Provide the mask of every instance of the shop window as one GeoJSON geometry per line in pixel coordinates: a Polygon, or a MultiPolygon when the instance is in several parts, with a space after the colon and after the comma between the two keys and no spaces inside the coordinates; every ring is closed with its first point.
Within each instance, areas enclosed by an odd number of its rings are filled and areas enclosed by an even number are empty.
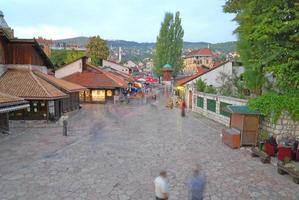
{"type": "Polygon", "coordinates": [[[107,97],[111,97],[113,95],[112,90],[107,90],[107,97]]]}
{"type": "Polygon", "coordinates": [[[105,101],[105,90],[92,90],[92,100],[95,101],[105,101]]]}
{"type": "Polygon", "coordinates": [[[55,114],[55,106],[54,101],[48,101],[48,108],[49,114],[54,116],[55,114]]]}

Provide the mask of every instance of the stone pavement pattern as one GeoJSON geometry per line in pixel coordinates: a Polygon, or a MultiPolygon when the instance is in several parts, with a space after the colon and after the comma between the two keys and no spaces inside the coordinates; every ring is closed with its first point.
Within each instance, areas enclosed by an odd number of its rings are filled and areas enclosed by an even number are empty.
{"type": "Polygon", "coordinates": [[[13,131],[18,133],[0,139],[0,199],[13,200],[17,199],[40,200],[56,199],[74,200],[78,199],[119,200],[147,200],[154,199],[153,192],[153,180],[162,168],[168,171],[171,195],[170,200],[181,200],[186,199],[187,191],[185,184],[195,164],[200,164],[207,175],[208,181],[204,199],[299,199],[299,186],[293,183],[290,177],[277,174],[275,166],[261,163],[258,158],[252,158],[247,150],[233,150],[221,143],[220,132],[222,126],[205,118],[188,113],[186,118],[181,118],[179,110],[168,110],[163,103],[159,105],[84,105],[80,111],[69,120],[69,137],[62,137],[62,127],[42,128],[17,128],[13,131]]]}

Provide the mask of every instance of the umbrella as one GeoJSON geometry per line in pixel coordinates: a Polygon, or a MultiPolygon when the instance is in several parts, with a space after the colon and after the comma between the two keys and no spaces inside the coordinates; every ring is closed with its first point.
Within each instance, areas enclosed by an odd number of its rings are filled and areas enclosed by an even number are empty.
{"type": "Polygon", "coordinates": [[[137,81],[141,82],[145,82],[147,81],[143,78],[139,78],[138,80],[137,78],[137,81]]]}

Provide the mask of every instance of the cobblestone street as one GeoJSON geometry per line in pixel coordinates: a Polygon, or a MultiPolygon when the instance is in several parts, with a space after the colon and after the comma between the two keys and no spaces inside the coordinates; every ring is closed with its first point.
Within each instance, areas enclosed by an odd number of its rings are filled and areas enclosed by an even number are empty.
{"type": "Polygon", "coordinates": [[[62,137],[62,128],[56,125],[46,128],[13,128],[13,134],[0,137],[0,200],[7,200],[36,200],[61,199],[70,200],[83,199],[94,200],[147,200],[154,199],[153,181],[161,169],[167,169],[170,186],[170,200],[185,200],[187,195],[186,182],[190,176],[195,164],[200,164],[207,175],[208,181],[204,199],[271,199],[284,200],[299,199],[299,188],[288,175],[279,175],[276,171],[276,167],[270,164],[262,164],[258,158],[252,158],[246,149],[233,150],[222,144],[220,134],[222,126],[203,117],[187,112],[187,118],[181,118],[179,110],[170,110],[165,107],[165,102],[161,102],[159,106],[148,104],[144,105],[138,102],[131,105],[114,105],[110,104],[102,105],[84,105],[80,111],[69,119],[69,136],[62,137]]]}

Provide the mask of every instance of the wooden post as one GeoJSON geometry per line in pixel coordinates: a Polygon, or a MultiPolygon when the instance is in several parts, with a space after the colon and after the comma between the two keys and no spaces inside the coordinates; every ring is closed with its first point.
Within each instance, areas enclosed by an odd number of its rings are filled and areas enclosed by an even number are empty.
{"type": "Polygon", "coordinates": [[[46,118],[48,124],[49,121],[49,108],[48,101],[45,102],[46,108],[46,118]]]}

